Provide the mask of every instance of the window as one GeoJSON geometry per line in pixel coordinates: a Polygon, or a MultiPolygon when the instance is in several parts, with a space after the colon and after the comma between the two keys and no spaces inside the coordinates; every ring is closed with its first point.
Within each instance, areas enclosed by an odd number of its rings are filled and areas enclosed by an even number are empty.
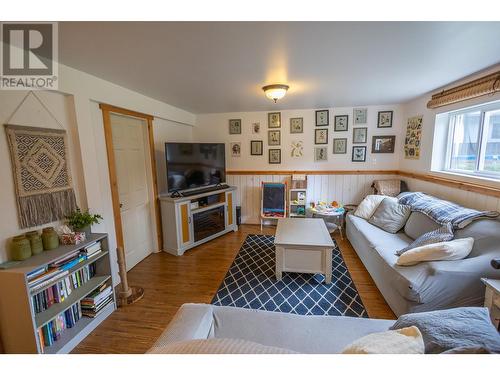
{"type": "Polygon", "coordinates": [[[475,107],[449,113],[447,157],[446,163],[444,169],[452,172],[470,174],[500,179],[500,102],[496,102],[485,105],[479,107],[475,107]]]}

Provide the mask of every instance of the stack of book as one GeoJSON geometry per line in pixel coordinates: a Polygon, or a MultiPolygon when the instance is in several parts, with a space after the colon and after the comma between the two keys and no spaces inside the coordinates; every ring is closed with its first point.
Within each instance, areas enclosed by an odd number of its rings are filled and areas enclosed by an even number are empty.
{"type": "Polygon", "coordinates": [[[79,303],[76,303],[62,313],[58,315],[52,320],[43,326],[38,329],[38,334],[42,350],[43,353],[43,348],[51,346],[54,342],[59,340],[64,330],[72,327],[79,321],[82,316],[81,308],[79,303]]]}
{"type": "Polygon", "coordinates": [[[87,259],[87,255],[79,250],[75,250],[54,262],[49,265],[49,269],[68,270],[76,265],[81,262],[87,259]]]}
{"type": "Polygon", "coordinates": [[[91,278],[96,274],[96,267],[95,263],[83,267],[79,270],[57,282],[57,283],[39,292],[32,296],[33,308],[36,314],[46,310],[56,303],[61,303],[70,295],[72,291],[88,281],[91,278]]]}
{"type": "Polygon", "coordinates": [[[99,314],[107,305],[113,301],[113,293],[112,286],[106,286],[106,284],[103,284],[92,292],[85,298],[81,300],[82,315],[93,318],[99,315],[99,314]]]}
{"type": "Polygon", "coordinates": [[[101,243],[100,241],[97,241],[85,247],[83,251],[87,256],[88,259],[90,259],[96,256],[100,253],[102,252],[101,243]]]}

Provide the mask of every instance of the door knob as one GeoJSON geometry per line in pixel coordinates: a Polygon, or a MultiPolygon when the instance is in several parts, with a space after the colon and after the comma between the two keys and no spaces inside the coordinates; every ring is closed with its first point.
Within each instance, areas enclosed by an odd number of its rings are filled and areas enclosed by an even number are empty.
{"type": "Polygon", "coordinates": [[[122,208],[123,206],[123,204],[121,202],[119,205],[119,208],[122,208]]]}

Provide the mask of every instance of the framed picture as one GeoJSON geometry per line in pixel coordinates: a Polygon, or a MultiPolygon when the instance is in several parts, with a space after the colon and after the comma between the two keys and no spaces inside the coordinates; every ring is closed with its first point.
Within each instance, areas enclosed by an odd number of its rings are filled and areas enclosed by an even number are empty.
{"type": "Polygon", "coordinates": [[[367,123],[367,108],[354,108],[353,111],[354,125],[365,124],[367,123]]]}
{"type": "Polygon", "coordinates": [[[404,148],[405,158],[408,159],[419,159],[420,155],[421,136],[422,130],[422,124],[423,118],[421,115],[410,118],[408,118],[407,123],[407,128],[405,138],[404,148]]]}
{"type": "Polygon", "coordinates": [[[395,136],[373,136],[372,139],[372,148],[371,152],[374,153],[394,153],[395,145],[395,136]]]}
{"type": "Polygon", "coordinates": [[[229,122],[229,134],[241,134],[241,119],[230,119],[229,122]]]}
{"type": "Polygon", "coordinates": [[[268,145],[271,146],[277,146],[281,144],[280,130],[269,130],[268,133],[268,145]]]}
{"type": "Polygon", "coordinates": [[[353,142],[354,144],[365,143],[367,142],[367,128],[365,127],[363,128],[353,128],[353,142]]]}
{"type": "Polygon", "coordinates": [[[290,121],[290,133],[303,133],[303,118],[291,118],[290,121]]]}
{"type": "Polygon", "coordinates": [[[347,131],[348,129],[348,115],[338,115],[334,117],[334,131],[347,131]]]}
{"type": "Polygon", "coordinates": [[[347,152],[347,138],[334,138],[333,141],[333,154],[346,154],[347,152]]]}
{"type": "Polygon", "coordinates": [[[327,147],[315,147],[315,161],[327,161],[327,157],[328,153],[327,151],[327,147]]]}
{"type": "Polygon", "coordinates": [[[281,113],[279,112],[270,112],[272,113],[268,113],[268,128],[280,128],[281,126],[281,113]]]}
{"type": "Polygon", "coordinates": [[[329,124],[329,110],[316,110],[315,112],[316,126],[328,126],[329,124]]]}
{"type": "Polygon", "coordinates": [[[292,141],[291,146],[291,157],[294,158],[299,158],[303,156],[303,141],[292,141]]]}
{"type": "Polygon", "coordinates": [[[393,111],[379,111],[378,114],[378,118],[377,127],[380,128],[385,128],[392,127],[393,117],[393,111]]]}
{"type": "Polygon", "coordinates": [[[252,123],[252,133],[255,134],[259,134],[260,132],[260,122],[254,122],[256,123],[252,123]]]}
{"type": "Polygon", "coordinates": [[[281,149],[269,149],[269,164],[280,164],[281,162],[281,149]]]}
{"type": "Polygon", "coordinates": [[[328,129],[315,129],[315,144],[328,144],[328,129]]]}
{"type": "Polygon", "coordinates": [[[366,160],[366,146],[353,146],[352,151],[352,162],[365,162],[366,160]]]}
{"type": "Polygon", "coordinates": [[[234,157],[240,157],[241,155],[241,142],[232,142],[231,144],[230,142],[231,156],[234,157]]]}
{"type": "Polygon", "coordinates": [[[257,140],[252,140],[251,142],[250,140],[251,151],[251,155],[263,155],[263,141],[257,140]]]}

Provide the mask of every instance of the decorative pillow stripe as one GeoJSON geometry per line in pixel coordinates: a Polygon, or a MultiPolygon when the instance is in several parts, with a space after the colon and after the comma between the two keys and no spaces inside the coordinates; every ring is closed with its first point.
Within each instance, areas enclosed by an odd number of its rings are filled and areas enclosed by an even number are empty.
{"type": "Polygon", "coordinates": [[[450,241],[454,238],[453,229],[453,225],[450,223],[446,223],[441,227],[433,231],[428,232],[415,239],[411,244],[404,248],[400,250],[396,251],[396,255],[400,256],[401,255],[409,250],[419,247],[431,244],[443,242],[450,241]]]}

